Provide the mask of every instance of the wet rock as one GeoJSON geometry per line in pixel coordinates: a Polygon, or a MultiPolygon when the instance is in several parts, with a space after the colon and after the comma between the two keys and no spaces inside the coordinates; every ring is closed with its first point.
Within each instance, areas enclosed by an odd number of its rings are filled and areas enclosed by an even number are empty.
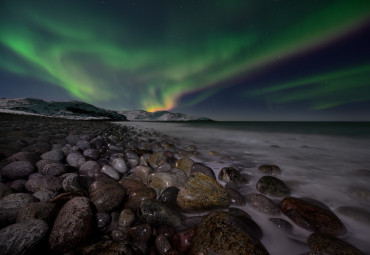
{"type": "Polygon", "coordinates": [[[52,250],[57,253],[62,253],[70,250],[81,244],[87,240],[93,228],[93,217],[92,210],[89,204],[89,200],[85,197],[75,197],[66,203],[60,211],[54,223],[49,239],[49,243],[52,250]]]}
{"type": "Polygon", "coordinates": [[[123,174],[127,172],[128,170],[127,164],[126,163],[124,159],[120,158],[117,158],[113,160],[112,163],[113,168],[115,168],[118,172],[123,174]]]}
{"type": "Polygon", "coordinates": [[[245,195],[247,201],[249,205],[255,209],[260,212],[268,215],[275,216],[280,215],[280,210],[278,206],[272,200],[261,194],[253,193],[245,195]]]}
{"type": "Polygon", "coordinates": [[[66,158],[67,163],[71,166],[78,169],[79,168],[83,165],[86,161],[85,157],[81,154],[77,152],[73,152],[69,154],[68,155],[66,158]]]}
{"type": "Polygon", "coordinates": [[[47,159],[45,159],[38,161],[36,165],[40,174],[47,175],[58,176],[64,174],[67,170],[66,166],[62,163],[58,161],[55,161],[47,159]]]}
{"type": "Polygon", "coordinates": [[[177,230],[173,227],[164,225],[162,226],[157,227],[157,234],[161,234],[165,236],[171,240],[174,235],[175,235],[176,231],[177,230]]]}
{"type": "Polygon", "coordinates": [[[246,200],[244,198],[236,189],[230,188],[226,188],[227,191],[229,195],[231,202],[232,205],[240,205],[238,206],[244,205],[246,204],[246,200]]]}
{"type": "Polygon", "coordinates": [[[58,178],[53,176],[46,175],[44,176],[35,176],[34,178],[30,179],[26,182],[25,186],[28,192],[33,193],[34,193],[41,190],[47,190],[55,192],[57,192],[62,189],[62,180],[58,178]]]}
{"type": "Polygon", "coordinates": [[[124,241],[126,238],[127,237],[125,232],[122,231],[118,229],[116,229],[112,231],[111,234],[113,240],[116,241],[124,241]]]}
{"type": "Polygon", "coordinates": [[[230,207],[228,210],[228,212],[237,217],[245,217],[251,219],[251,217],[248,213],[243,210],[239,208],[234,207],[230,207]]]}
{"type": "Polygon", "coordinates": [[[146,243],[151,239],[153,231],[151,226],[148,224],[143,224],[136,226],[129,229],[128,232],[129,235],[132,239],[135,245],[139,247],[140,251],[144,254],[146,254],[147,248],[146,243]]]}
{"type": "Polygon", "coordinates": [[[0,182],[0,199],[1,199],[6,196],[12,193],[13,193],[12,189],[7,185],[3,183],[0,182]]]}
{"type": "Polygon", "coordinates": [[[155,242],[156,248],[160,255],[166,255],[172,248],[172,246],[170,242],[166,236],[162,235],[158,235],[156,238],[155,242]]]}
{"type": "Polygon", "coordinates": [[[98,212],[96,215],[97,226],[99,229],[107,227],[110,223],[111,221],[111,214],[106,212],[98,212]]]}
{"type": "Polygon", "coordinates": [[[7,226],[16,222],[16,218],[18,213],[20,209],[26,206],[31,203],[37,202],[38,200],[33,196],[27,193],[14,193],[8,195],[4,197],[0,200],[0,228],[7,226]]]}
{"type": "Polygon", "coordinates": [[[167,162],[167,154],[165,152],[161,151],[157,152],[155,152],[148,157],[147,162],[151,167],[155,169],[166,162],[167,162]]]}
{"type": "Polygon", "coordinates": [[[172,186],[167,188],[163,191],[158,199],[161,201],[166,202],[170,204],[176,204],[177,194],[178,196],[179,189],[176,187],[175,187],[172,186]]]}
{"type": "Polygon", "coordinates": [[[119,183],[125,190],[127,194],[129,194],[134,191],[144,188],[146,188],[146,185],[139,181],[131,178],[122,178],[119,182],[119,183]]]}
{"type": "Polygon", "coordinates": [[[71,173],[65,178],[64,179],[62,183],[62,186],[65,192],[75,191],[79,191],[83,189],[82,188],[80,184],[80,179],[79,175],[75,173],[71,173]]]}
{"type": "Polygon", "coordinates": [[[239,171],[234,168],[230,167],[224,167],[226,168],[222,168],[220,172],[219,171],[218,179],[227,183],[233,182],[237,183],[240,182],[244,182],[244,181],[239,171]]]}
{"type": "Polygon", "coordinates": [[[190,176],[184,187],[180,189],[177,198],[177,205],[185,211],[199,211],[206,210],[214,208],[224,208],[229,206],[231,202],[228,193],[224,187],[212,178],[202,173],[198,172],[193,172],[190,176]]]}
{"type": "Polygon", "coordinates": [[[10,188],[15,192],[24,192],[26,191],[25,186],[25,182],[26,184],[27,180],[21,179],[13,181],[10,185],[10,188]]]}
{"type": "Polygon", "coordinates": [[[256,238],[261,239],[263,236],[263,232],[262,230],[256,222],[252,220],[252,218],[246,212],[241,209],[237,208],[229,208],[229,213],[239,219],[244,225],[242,225],[245,231],[246,231],[256,238]]]}
{"type": "Polygon", "coordinates": [[[348,243],[333,236],[326,234],[318,233],[314,233],[309,236],[309,237],[307,242],[309,247],[310,247],[312,252],[314,252],[314,254],[337,255],[365,255],[360,250],[348,243]]]}
{"type": "Polygon", "coordinates": [[[51,203],[43,202],[35,202],[37,203],[32,203],[27,205],[19,210],[17,216],[16,220],[18,223],[30,221],[34,219],[38,219],[43,220],[51,224],[53,220],[56,215],[54,215],[55,204],[51,203]]]}
{"type": "Polygon", "coordinates": [[[153,169],[151,167],[139,165],[140,166],[136,166],[133,170],[133,175],[132,173],[131,178],[137,179],[138,180],[145,184],[149,183],[148,182],[148,178],[149,176],[153,171],[153,169]]]}
{"type": "Polygon", "coordinates": [[[265,248],[259,240],[243,228],[243,223],[236,217],[226,212],[217,211],[209,214],[203,218],[192,240],[192,246],[189,254],[242,254],[269,254],[265,248]]]}
{"type": "Polygon", "coordinates": [[[142,202],[143,201],[149,199],[155,199],[157,195],[155,190],[151,188],[147,187],[146,187],[131,192],[128,196],[127,202],[125,203],[124,207],[136,211],[140,206],[142,202]]]}
{"type": "Polygon", "coordinates": [[[130,227],[133,223],[135,220],[135,213],[130,209],[125,209],[121,211],[118,222],[118,228],[123,231],[124,231],[130,227]]]}
{"type": "Polygon", "coordinates": [[[114,168],[108,165],[104,165],[101,169],[101,172],[105,174],[111,178],[115,180],[120,180],[120,176],[117,170],[114,168]]]}
{"type": "Polygon", "coordinates": [[[264,176],[257,182],[256,187],[257,191],[258,191],[263,194],[278,197],[288,196],[290,193],[290,191],[283,181],[275,177],[271,176],[264,176]]]}
{"type": "Polygon", "coordinates": [[[89,149],[91,149],[91,144],[87,141],[83,140],[79,140],[81,141],[78,141],[76,145],[79,149],[83,151],[89,149]]]}
{"type": "Polygon", "coordinates": [[[279,218],[269,218],[269,221],[275,226],[279,229],[284,231],[287,232],[291,232],[293,230],[293,226],[287,221],[283,219],[279,218]]]}
{"type": "Polygon", "coordinates": [[[188,254],[190,250],[193,237],[194,237],[196,230],[196,228],[190,228],[186,230],[181,232],[176,233],[173,238],[173,243],[175,250],[176,250],[181,254],[188,254]]]}
{"type": "Polygon", "coordinates": [[[58,193],[56,192],[51,191],[47,190],[42,190],[38,191],[34,193],[33,192],[33,196],[37,198],[40,202],[47,202],[56,196],[57,196],[58,193]]]}
{"type": "Polygon", "coordinates": [[[84,255],[117,255],[121,254],[128,255],[133,255],[134,253],[130,247],[129,247],[124,243],[120,241],[106,240],[100,240],[99,242],[92,244],[81,249],[81,254],[84,255]]]}
{"type": "Polygon", "coordinates": [[[280,174],[281,174],[281,170],[280,167],[279,167],[275,165],[262,165],[258,167],[258,171],[259,170],[264,173],[269,175],[280,174]]]}
{"type": "Polygon", "coordinates": [[[370,211],[368,211],[358,207],[344,206],[342,206],[337,208],[337,211],[341,214],[346,216],[359,222],[364,223],[368,225],[370,225],[370,211]]]}
{"type": "Polygon", "coordinates": [[[63,151],[60,149],[56,149],[45,153],[41,155],[41,158],[45,160],[59,161],[63,161],[65,159],[65,155],[63,151]]]}
{"type": "Polygon", "coordinates": [[[299,226],[310,231],[323,233],[335,235],[341,235],[346,233],[346,228],[340,220],[334,213],[327,209],[307,202],[303,200],[296,198],[292,197],[288,197],[280,202],[280,208],[282,212],[286,215],[295,223],[299,226]]]}
{"type": "Polygon", "coordinates": [[[97,160],[99,158],[100,154],[98,150],[96,149],[87,149],[83,151],[83,155],[89,160],[97,160]]]}
{"type": "Polygon", "coordinates": [[[37,153],[25,151],[20,151],[22,152],[18,152],[12,155],[6,159],[4,161],[5,164],[8,164],[12,162],[19,161],[27,161],[33,164],[35,164],[40,158],[37,153]]]}
{"type": "Polygon", "coordinates": [[[98,211],[107,212],[111,211],[118,207],[124,200],[125,196],[125,191],[123,187],[119,184],[113,180],[108,178],[101,178],[90,185],[89,189],[90,199],[95,206],[98,211]]]}
{"type": "Polygon", "coordinates": [[[87,162],[83,163],[79,169],[79,175],[82,176],[86,176],[93,177],[97,174],[100,173],[101,166],[95,161],[85,161],[87,162]]]}
{"type": "Polygon", "coordinates": [[[31,162],[27,161],[15,161],[5,166],[0,170],[0,174],[4,177],[11,180],[23,179],[27,179],[29,175],[33,173],[35,171],[35,167],[31,162]]]}
{"type": "Polygon", "coordinates": [[[175,167],[184,171],[188,177],[190,175],[192,167],[195,162],[192,159],[188,158],[184,158],[177,160],[175,164],[175,167]]]}
{"type": "Polygon", "coordinates": [[[216,179],[216,177],[214,171],[209,167],[208,167],[205,165],[201,163],[195,163],[192,165],[191,172],[192,173],[197,171],[207,175],[212,178],[215,179],[216,179]]]}
{"type": "Polygon", "coordinates": [[[147,199],[142,202],[140,207],[139,216],[146,222],[152,225],[160,226],[161,225],[166,225],[175,227],[180,225],[182,221],[181,214],[176,210],[170,207],[163,202],[151,199],[147,199]]]}
{"type": "Polygon", "coordinates": [[[187,181],[187,177],[185,173],[181,170],[177,169],[173,169],[167,172],[155,172],[149,175],[148,180],[148,186],[153,188],[157,188],[161,190],[162,191],[167,188],[171,186],[178,187],[176,188],[181,188],[185,183],[187,181]]]}
{"type": "Polygon", "coordinates": [[[366,201],[370,201],[370,190],[365,189],[361,188],[352,188],[348,190],[348,192],[350,196],[359,200],[366,201]]]}
{"type": "Polygon", "coordinates": [[[21,255],[32,254],[36,251],[39,244],[46,238],[49,227],[48,227],[47,223],[42,220],[32,220],[22,223],[17,223],[9,226],[0,230],[0,240],[1,254],[6,255],[15,255],[13,254],[21,255]]]}

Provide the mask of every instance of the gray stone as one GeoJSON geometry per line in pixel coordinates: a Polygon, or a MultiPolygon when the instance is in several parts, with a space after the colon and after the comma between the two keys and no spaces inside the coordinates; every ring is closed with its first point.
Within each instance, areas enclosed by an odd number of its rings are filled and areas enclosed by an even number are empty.
{"type": "Polygon", "coordinates": [[[96,160],[99,158],[100,154],[98,150],[94,149],[87,149],[83,151],[83,155],[87,158],[89,159],[96,160]]]}
{"type": "Polygon", "coordinates": [[[80,184],[80,179],[79,175],[75,173],[72,173],[65,177],[62,183],[62,186],[65,192],[75,191],[79,191],[83,189],[82,188],[80,184]]]}
{"type": "Polygon", "coordinates": [[[84,176],[94,177],[96,174],[100,173],[101,166],[95,161],[85,161],[87,162],[83,163],[79,169],[79,175],[84,176]]]}
{"type": "Polygon", "coordinates": [[[149,183],[148,182],[149,175],[153,172],[153,169],[151,167],[139,165],[140,166],[136,166],[133,170],[133,174],[132,172],[131,178],[137,179],[138,180],[145,184],[149,183]]]}
{"type": "Polygon", "coordinates": [[[27,222],[14,224],[0,230],[0,240],[1,254],[6,255],[22,255],[33,254],[37,249],[38,244],[46,238],[49,229],[48,225],[45,221],[36,219],[37,220],[31,220],[27,222]]]}
{"type": "Polygon", "coordinates": [[[80,168],[86,161],[85,157],[81,154],[77,152],[73,152],[69,154],[68,155],[66,159],[67,163],[71,166],[76,168],[80,168]]]}
{"type": "Polygon", "coordinates": [[[27,222],[34,219],[40,219],[50,223],[54,220],[55,215],[55,204],[51,203],[43,202],[35,202],[37,203],[32,203],[27,205],[19,210],[18,212],[16,221],[19,223],[22,222],[27,222]]]}
{"type": "Polygon", "coordinates": [[[38,191],[34,193],[33,192],[33,196],[40,200],[40,202],[47,202],[56,196],[57,196],[58,193],[56,192],[51,191],[47,190],[42,190],[38,191]]]}
{"type": "Polygon", "coordinates": [[[79,149],[83,151],[87,149],[91,149],[91,144],[87,141],[83,140],[79,140],[81,141],[78,141],[76,145],[79,149]]]}
{"type": "Polygon", "coordinates": [[[282,197],[290,195],[290,191],[283,181],[275,177],[271,176],[264,176],[257,182],[256,187],[257,191],[258,191],[263,194],[278,197],[282,197]]]}
{"type": "Polygon", "coordinates": [[[108,165],[105,165],[101,168],[101,172],[105,174],[111,178],[116,180],[120,180],[120,176],[117,170],[114,168],[108,165]]]}
{"type": "Polygon", "coordinates": [[[62,189],[62,180],[54,176],[44,175],[46,176],[37,176],[30,179],[26,182],[25,186],[28,192],[33,193],[34,193],[41,190],[47,190],[55,192],[57,192],[62,189]]]}
{"type": "Polygon", "coordinates": [[[63,161],[65,159],[65,155],[63,151],[60,149],[56,149],[45,153],[41,155],[41,158],[44,159],[56,161],[63,161]]]}
{"type": "Polygon", "coordinates": [[[16,218],[19,210],[27,205],[38,201],[35,197],[27,193],[13,193],[15,194],[10,194],[6,196],[0,200],[0,228],[14,223],[16,222],[16,218]]]}
{"type": "Polygon", "coordinates": [[[253,193],[245,195],[247,201],[250,206],[260,212],[268,215],[275,216],[280,215],[280,210],[277,204],[275,204],[272,200],[265,196],[261,194],[253,193]]]}
{"type": "Polygon", "coordinates": [[[128,168],[126,163],[124,159],[120,158],[117,158],[112,161],[112,167],[116,169],[118,172],[123,174],[127,172],[128,170],[128,168]]]}
{"type": "Polygon", "coordinates": [[[58,176],[65,173],[67,170],[66,166],[62,163],[58,161],[55,161],[47,159],[43,159],[43,160],[38,161],[36,165],[40,174],[47,175],[58,176]]]}
{"type": "Polygon", "coordinates": [[[139,214],[142,219],[149,224],[157,226],[166,225],[175,227],[180,225],[182,221],[182,218],[180,213],[174,209],[170,207],[163,202],[151,199],[147,199],[142,202],[140,208],[140,212],[139,214]]]}
{"type": "Polygon", "coordinates": [[[27,179],[29,175],[33,173],[35,171],[35,167],[31,162],[27,161],[15,161],[5,166],[1,169],[0,174],[4,177],[11,180],[23,179],[27,179]]]}

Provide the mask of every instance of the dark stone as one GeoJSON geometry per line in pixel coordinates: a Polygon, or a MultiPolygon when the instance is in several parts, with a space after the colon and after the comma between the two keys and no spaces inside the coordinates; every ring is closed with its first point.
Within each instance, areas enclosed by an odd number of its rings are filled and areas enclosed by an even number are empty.
{"type": "Polygon", "coordinates": [[[58,176],[64,174],[67,170],[66,166],[62,163],[58,161],[48,160],[49,159],[44,159],[42,160],[41,160],[36,163],[39,173],[46,175],[58,176]]]}
{"type": "Polygon", "coordinates": [[[124,207],[136,211],[140,206],[142,202],[143,201],[149,199],[155,199],[157,195],[154,189],[145,187],[147,188],[145,188],[139,189],[135,191],[132,191],[128,196],[127,202],[125,203],[124,207]]]}
{"type": "Polygon", "coordinates": [[[100,154],[98,150],[96,149],[87,149],[83,151],[83,154],[87,159],[92,160],[97,160],[99,158],[100,154]]]}
{"type": "Polygon", "coordinates": [[[33,173],[35,171],[35,167],[31,162],[27,161],[15,161],[5,166],[1,169],[0,174],[4,177],[11,180],[23,179],[27,179],[29,175],[33,173]]]}
{"type": "Polygon", "coordinates": [[[87,162],[83,163],[79,169],[79,175],[82,176],[87,176],[94,177],[95,175],[100,173],[101,166],[95,161],[85,161],[87,162]]]}
{"type": "Polygon", "coordinates": [[[231,204],[233,205],[237,205],[241,206],[246,204],[246,200],[244,198],[236,189],[232,188],[226,188],[227,191],[231,200],[231,204]]]}
{"type": "Polygon", "coordinates": [[[269,218],[269,221],[275,226],[279,229],[280,229],[286,232],[290,232],[294,229],[293,228],[292,224],[291,224],[287,221],[283,219],[279,218],[269,218]]]}
{"type": "Polygon", "coordinates": [[[83,165],[86,161],[85,157],[81,154],[77,152],[73,152],[69,154],[68,155],[66,159],[67,163],[71,166],[78,169],[83,165]]]}
{"type": "Polygon", "coordinates": [[[341,235],[346,233],[346,228],[337,216],[332,212],[328,209],[318,206],[297,198],[292,197],[288,197],[280,202],[280,208],[282,212],[286,215],[295,223],[299,226],[307,230],[315,232],[326,233],[324,234],[341,235]]]}
{"type": "Polygon", "coordinates": [[[47,223],[42,220],[35,219],[37,220],[31,220],[27,222],[13,224],[7,227],[0,230],[0,245],[1,249],[0,253],[3,255],[16,255],[36,254],[38,245],[46,238],[49,228],[47,223]]]}
{"type": "Polygon", "coordinates": [[[191,172],[192,173],[197,171],[207,175],[212,178],[215,179],[216,179],[216,177],[214,171],[209,167],[208,167],[201,163],[195,163],[192,165],[191,172]]]}
{"type": "Polygon", "coordinates": [[[348,243],[333,236],[327,234],[319,233],[314,233],[309,236],[309,237],[307,242],[309,246],[314,254],[337,255],[364,255],[364,253],[363,253],[355,247],[348,243]]]}
{"type": "Polygon", "coordinates": [[[31,178],[26,182],[25,186],[28,192],[33,193],[34,193],[41,190],[47,190],[55,192],[57,192],[62,189],[62,180],[56,177],[47,175],[45,176],[36,176],[31,179],[31,178]]]}
{"type": "Polygon", "coordinates": [[[139,247],[140,251],[144,254],[146,253],[147,247],[147,242],[151,239],[153,232],[153,231],[152,227],[148,224],[143,224],[133,227],[131,227],[128,231],[129,236],[131,237],[135,245],[139,247]]]}
{"type": "Polygon", "coordinates": [[[176,201],[179,190],[177,187],[172,186],[167,188],[162,192],[162,193],[158,199],[161,201],[166,202],[170,204],[176,204],[176,201]]]}
{"type": "Polygon", "coordinates": [[[176,210],[174,208],[170,207],[163,202],[151,199],[147,199],[142,202],[138,214],[144,221],[152,225],[158,226],[162,225],[166,225],[175,227],[180,225],[182,221],[182,217],[180,213],[176,210]]]}
{"type": "Polygon", "coordinates": [[[263,194],[277,197],[281,197],[286,196],[290,194],[290,191],[284,182],[277,178],[272,176],[264,176],[257,182],[256,187],[257,191],[258,191],[263,194]]]}
{"type": "Polygon", "coordinates": [[[161,151],[157,152],[155,152],[149,156],[148,160],[147,158],[147,163],[153,168],[155,169],[166,162],[167,162],[167,154],[165,152],[161,151]]]}
{"type": "Polygon", "coordinates": [[[3,183],[0,182],[0,199],[1,199],[6,196],[12,193],[13,193],[12,189],[7,185],[3,183]]]}
{"type": "Polygon", "coordinates": [[[56,196],[57,196],[58,193],[56,192],[51,191],[47,190],[42,190],[38,191],[34,193],[33,192],[33,196],[37,198],[41,202],[47,202],[56,196]]]}
{"type": "Polygon", "coordinates": [[[80,184],[80,177],[76,173],[72,173],[65,177],[62,183],[62,186],[65,192],[75,191],[79,191],[82,190],[82,186],[80,184]]]}
{"type": "Polygon", "coordinates": [[[219,171],[218,179],[227,183],[232,182],[236,182],[236,183],[244,181],[239,171],[234,168],[230,167],[224,167],[226,168],[222,168],[220,172],[219,171]]]}
{"type": "Polygon", "coordinates": [[[25,187],[25,183],[28,181],[23,179],[19,179],[14,181],[10,184],[10,188],[15,192],[24,192],[26,191],[25,187]]]}
{"type": "Polygon", "coordinates": [[[243,228],[244,224],[236,217],[226,212],[220,211],[216,211],[209,214],[203,218],[193,238],[191,249],[189,253],[191,255],[206,254],[238,254],[242,255],[257,254],[261,255],[264,254],[269,254],[260,241],[250,233],[243,228]]]}
{"type": "Polygon", "coordinates": [[[266,174],[270,175],[277,174],[281,174],[281,170],[278,166],[274,165],[262,165],[258,167],[259,170],[266,174]]]}
{"type": "Polygon", "coordinates": [[[101,178],[92,184],[91,184],[89,188],[90,200],[95,206],[98,211],[108,212],[113,210],[119,206],[124,200],[125,196],[125,190],[120,184],[113,180],[109,178],[101,178]]]}
{"type": "Polygon", "coordinates": [[[160,234],[160,235],[157,236],[155,242],[156,248],[160,255],[164,255],[168,254],[168,250],[169,252],[172,248],[172,246],[170,242],[166,236],[160,234]]]}
{"type": "Polygon", "coordinates": [[[87,246],[81,249],[81,255],[131,255],[135,254],[130,247],[128,247],[125,243],[121,241],[105,240],[101,240],[96,243],[87,246]]]}
{"type": "Polygon", "coordinates": [[[100,229],[105,227],[109,225],[111,221],[111,214],[106,212],[98,212],[96,215],[96,219],[98,228],[100,229]]]}
{"type": "Polygon", "coordinates": [[[93,228],[93,224],[94,220],[91,207],[90,208],[89,200],[85,197],[75,197],[66,203],[60,211],[54,223],[49,239],[49,243],[52,250],[57,253],[63,253],[68,251],[85,242],[88,238],[93,228]]]}
{"type": "Polygon", "coordinates": [[[140,181],[129,178],[122,178],[119,182],[119,184],[123,187],[127,194],[129,194],[133,192],[134,191],[144,188],[146,188],[146,185],[141,182],[140,181]]]}
{"type": "Polygon", "coordinates": [[[280,210],[278,206],[272,200],[261,194],[253,193],[246,195],[246,199],[249,205],[258,211],[265,214],[275,216],[280,215],[280,210]]]}
{"type": "Polygon", "coordinates": [[[16,222],[16,218],[18,213],[20,209],[30,204],[38,201],[35,197],[27,193],[13,193],[15,194],[10,194],[6,196],[0,200],[0,228],[7,226],[16,222]]]}
{"type": "Polygon", "coordinates": [[[173,243],[175,250],[179,252],[181,254],[188,254],[190,250],[193,237],[194,237],[196,230],[196,228],[190,228],[186,230],[181,232],[176,233],[173,238],[173,243]]]}
{"type": "Polygon", "coordinates": [[[118,228],[122,230],[125,230],[131,226],[135,220],[135,213],[130,209],[125,209],[123,210],[122,210],[119,216],[118,224],[118,228]]]}
{"type": "Polygon", "coordinates": [[[52,223],[56,215],[55,214],[55,204],[51,203],[41,202],[35,202],[37,203],[32,203],[20,209],[18,212],[16,221],[19,223],[22,222],[27,222],[34,219],[40,219],[45,221],[48,223],[52,223]]]}
{"type": "Polygon", "coordinates": [[[51,151],[50,151],[43,154],[41,156],[42,159],[56,161],[63,161],[65,159],[65,155],[63,151],[60,149],[56,149],[51,151]]]}

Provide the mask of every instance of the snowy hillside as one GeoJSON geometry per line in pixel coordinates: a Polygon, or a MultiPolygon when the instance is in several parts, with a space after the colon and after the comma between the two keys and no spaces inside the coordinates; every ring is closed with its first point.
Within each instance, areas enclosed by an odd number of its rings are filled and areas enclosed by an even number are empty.
{"type": "Polygon", "coordinates": [[[194,116],[181,113],[173,113],[166,111],[148,112],[141,110],[135,110],[131,111],[119,111],[118,113],[122,114],[126,116],[128,120],[135,121],[211,121],[211,119],[203,117],[194,116]]]}
{"type": "Polygon", "coordinates": [[[18,98],[12,99],[0,98],[0,111],[4,112],[26,114],[34,114],[44,116],[48,116],[65,118],[72,119],[98,119],[115,120],[124,121],[128,119],[126,117],[114,111],[107,110],[100,108],[94,106],[83,102],[75,101],[59,102],[49,101],[45,101],[40,99],[30,98],[18,98]]]}

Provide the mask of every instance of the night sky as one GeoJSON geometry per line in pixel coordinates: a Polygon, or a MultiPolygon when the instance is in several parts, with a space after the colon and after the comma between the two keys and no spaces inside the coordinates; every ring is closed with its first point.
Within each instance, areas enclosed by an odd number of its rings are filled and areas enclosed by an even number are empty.
{"type": "Polygon", "coordinates": [[[120,110],[144,109],[149,111],[162,110],[207,116],[217,120],[370,120],[370,0],[364,0],[194,0],[142,1],[138,0],[0,0],[0,97],[34,97],[49,100],[81,100],[107,109],[120,110]]]}

